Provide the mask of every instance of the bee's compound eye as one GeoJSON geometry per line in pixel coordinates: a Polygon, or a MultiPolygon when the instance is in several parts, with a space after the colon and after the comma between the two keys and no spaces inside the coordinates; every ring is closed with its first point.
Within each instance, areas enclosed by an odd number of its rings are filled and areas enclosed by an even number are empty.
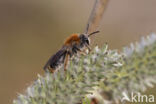
{"type": "Polygon", "coordinates": [[[87,38],[86,42],[89,46],[89,40],[87,38]]]}

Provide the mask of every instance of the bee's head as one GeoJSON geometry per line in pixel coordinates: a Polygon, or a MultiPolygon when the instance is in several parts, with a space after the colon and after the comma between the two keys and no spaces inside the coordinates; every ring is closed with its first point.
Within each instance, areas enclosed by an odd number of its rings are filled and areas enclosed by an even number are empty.
{"type": "Polygon", "coordinates": [[[88,35],[84,34],[80,34],[79,39],[80,37],[81,44],[89,45],[90,43],[90,41],[88,35]]]}
{"type": "Polygon", "coordinates": [[[96,31],[94,32],[93,32],[89,34],[81,34],[79,37],[81,41],[81,44],[84,44],[89,45],[90,43],[89,37],[93,35],[94,34],[98,33],[100,31],[96,31]]]}

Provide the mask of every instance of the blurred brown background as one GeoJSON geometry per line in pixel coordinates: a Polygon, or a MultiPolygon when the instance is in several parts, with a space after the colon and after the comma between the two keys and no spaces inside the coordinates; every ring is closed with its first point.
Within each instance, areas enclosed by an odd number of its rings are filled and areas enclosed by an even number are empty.
{"type": "MultiPolygon", "coordinates": [[[[65,38],[72,33],[76,32],[80,33],[84,31],[90,13],[94,2],[94,0],[0,0],[0,98],[1,104],[11,104],[13,99],[16,98],[18,93],[23,93],[28,85],[37,78],[37,74],[45,75],[42,68],[50,56],[60,48],[65,38]]],[[[101,33],[92,39],[93,47],[96,43],[100,46],[106,42],[108,43],[111,49],[122,49],[120,48],[129,44],[129,43],[140,39],[140,37],[150,34],[152,32],[156,32],[156,0],[110,0],[99,29],[101,33]]]]}

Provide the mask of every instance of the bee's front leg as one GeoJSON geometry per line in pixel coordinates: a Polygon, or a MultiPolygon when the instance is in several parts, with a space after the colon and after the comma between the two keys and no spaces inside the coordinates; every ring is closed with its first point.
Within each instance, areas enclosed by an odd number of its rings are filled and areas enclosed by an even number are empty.
{"type": "Polygon", "coordinates": [[[91,52],[91,48],[89,46],[85,46],[87,47],[83,50],[80,50],[80,54],[85,55],[86,55],[91,52]]]}
{"type": "Polygon", "coordinates": [[[90,54],[91,51],[91,48],[87,45],[86,46],[88,50],[90,54]]]}

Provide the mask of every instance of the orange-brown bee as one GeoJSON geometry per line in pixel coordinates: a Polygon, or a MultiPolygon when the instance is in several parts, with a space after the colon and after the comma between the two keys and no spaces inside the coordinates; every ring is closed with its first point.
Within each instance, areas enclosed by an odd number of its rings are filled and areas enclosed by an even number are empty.
{"type": "Polygon", "coordinates": [[[91,49],[89,47],[90,42],[89,37],[94,34],[99,32],[100,31],[97,31],[93,32],[89,34],[86,33],[82,34],[73,34],[66,39],[61,49],[55,54],[50,58],[44,67],[45,72],[46,71],[48,70],[52,73],[60,66],[64,64],[64,69],[66,72],[66,67],[69,59],[73,56],[78,53],[84,53],[83,50],[87,48],[90,52],[91,49]]]}

